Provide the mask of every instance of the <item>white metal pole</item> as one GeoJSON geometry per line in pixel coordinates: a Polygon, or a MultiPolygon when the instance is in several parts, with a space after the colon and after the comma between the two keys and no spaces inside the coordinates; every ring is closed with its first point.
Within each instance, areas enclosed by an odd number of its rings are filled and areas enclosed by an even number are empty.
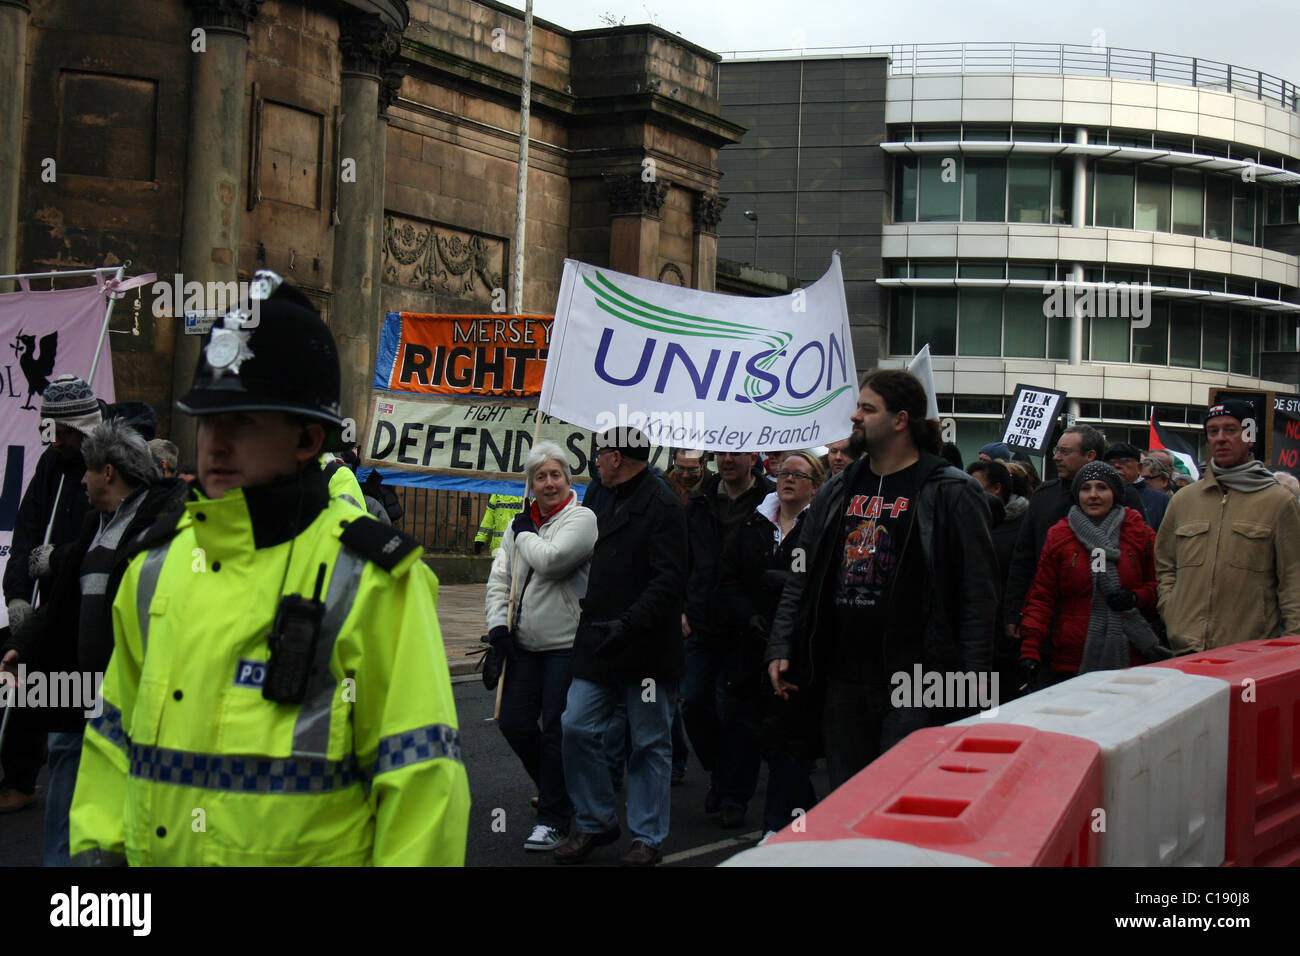
{"type": "Polygon", "coordinates": [[[512,279],[511,309],[517,314],[523,313],[523,290],[525,259],[525,237],[527,198],[527,174],[528,170],[532,43],[533,29],[533,9],[532,0],[527,0],[525,14],[521,96],[516,215],[514,242],[514,265],[512,279]]]}

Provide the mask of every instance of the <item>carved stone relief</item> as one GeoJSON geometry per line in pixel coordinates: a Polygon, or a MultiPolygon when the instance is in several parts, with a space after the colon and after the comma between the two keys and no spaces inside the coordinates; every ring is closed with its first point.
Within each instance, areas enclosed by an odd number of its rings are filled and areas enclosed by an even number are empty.
{"type": "Polygon", "coordinates": [[[382,256],[382,278],[387,283],[427,292],[443,294],[491,303],[494,289],[504,288],[505,240],[438,225],[399,215],[385,214],[382,256]]]}

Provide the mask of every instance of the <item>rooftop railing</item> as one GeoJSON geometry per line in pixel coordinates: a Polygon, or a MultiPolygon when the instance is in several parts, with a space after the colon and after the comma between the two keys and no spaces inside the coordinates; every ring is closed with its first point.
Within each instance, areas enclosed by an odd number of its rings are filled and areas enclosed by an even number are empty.
{"type": "Polygon", "coordinates": [[[766,50],[734,51],[720,54],[724,59],[759,59],[805,57],[842,57],[887,54],[890,58],[890,75],[909,75],[947,73],[1028,73],[1109,77],[1165,82],[1254,97],[1300,113],[1300,91],[1295,83],[1267,73],[1218,61],[1180,55],[1107,47],[1068,44],[972,42],[968,43],[924,43],[812,48],[796,50],[766,50]]]}

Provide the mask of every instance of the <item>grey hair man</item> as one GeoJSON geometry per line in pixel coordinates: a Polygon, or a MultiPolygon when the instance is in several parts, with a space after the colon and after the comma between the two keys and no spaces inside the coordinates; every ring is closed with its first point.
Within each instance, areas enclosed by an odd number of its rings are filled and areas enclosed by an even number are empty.
{"type": "Polygon", "coordinates": [[[169,478],[175,476],[178,460],[178,447],[173,443],[165,439],[156,438],[149,441],[149,448],[157,460],[161,463],[163,476],[169,478]]]}

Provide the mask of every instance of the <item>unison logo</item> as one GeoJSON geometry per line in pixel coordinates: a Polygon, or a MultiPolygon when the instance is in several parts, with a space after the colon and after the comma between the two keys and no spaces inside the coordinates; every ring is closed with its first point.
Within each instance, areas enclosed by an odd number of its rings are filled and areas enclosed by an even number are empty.
{"type": "Polygon", "coordinates": [[[612,386],[631,387],[653,376],[655,392],[663,395],[675,370],[687,376],[697,399],[751,403],[776,416],[801,416],[819,410],[851,387],[846,341],[830,332],[824,341],[813,339],[796,345],[792,333],[669,310],[633,296],[598,272],[594,281],[584,275],[583,281],[594,295],[596,306],[620,322],[603,328],[595,359],[595,375],[612,386]],[[636,338],[642,341],[635,369],[610,369],[611,352],[634,352],[636,338]],[[725,339],[739,343],[733,349],[690,345],[690,338],[725,339]],[[630,326],[673,337],[674,341],[634,331],[630,326]]]}

